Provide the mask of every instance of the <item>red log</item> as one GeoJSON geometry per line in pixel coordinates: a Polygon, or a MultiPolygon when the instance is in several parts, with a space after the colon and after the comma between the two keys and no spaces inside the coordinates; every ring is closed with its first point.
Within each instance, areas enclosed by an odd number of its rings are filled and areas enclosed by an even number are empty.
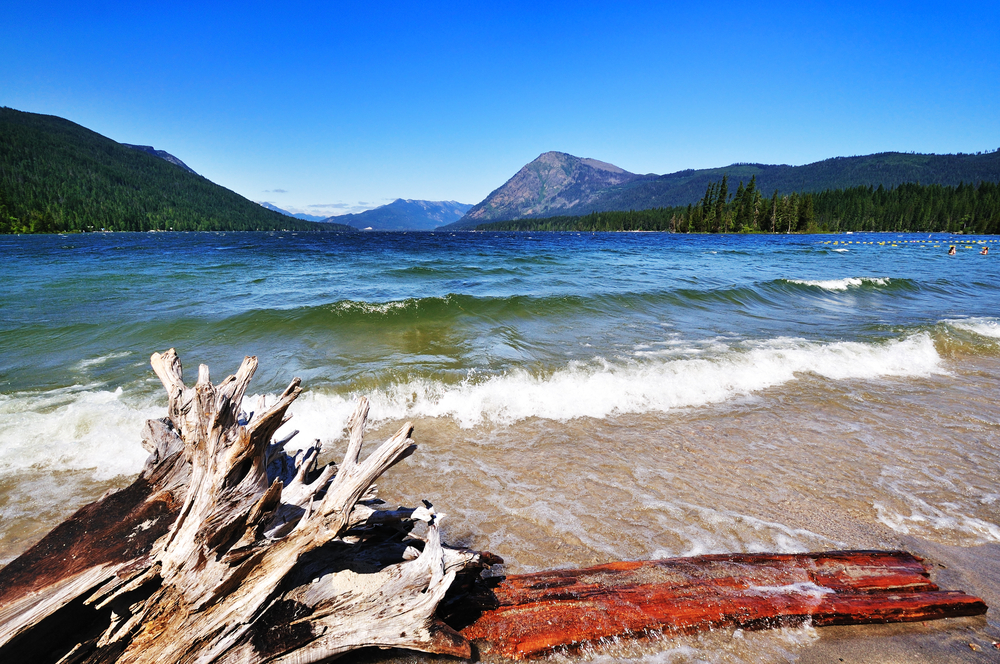
{"type": "MultiPolygon", "coordinates": [[[[506,577],[486,598],[479,597],[478,617],[465,607],[463,635],[477,642],[481,649],[518,660],[613,637],[643,636],[655,633],[690,633],[722,626],[755,629],[805,624],[809,620],[816,626],[914,621],[985,614],[987,606],[981,599],[959,592],[938,590],[921,559],[905,552],[841,551],[803,554],[727,554],[642,562],[613,563],[585,569],[554,571],[506,577]]],[[[449,618],[463,623],[461,610],[449,618]]]]}

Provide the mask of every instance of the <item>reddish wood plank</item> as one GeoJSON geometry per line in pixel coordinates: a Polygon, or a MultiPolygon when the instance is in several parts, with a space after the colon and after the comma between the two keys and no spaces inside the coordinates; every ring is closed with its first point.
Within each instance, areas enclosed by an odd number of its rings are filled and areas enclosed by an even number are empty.
{"type": "Polygon", "coordinates": [[[606,638],[662,632],[688,633],[723,626],[757,629],[800,624],[810,620],[816,625],[853,624],[926,620],[986,613],[986,605],[979,599],[960,592],[941,591],[930,581],[927,568],[916,556],[903,552],[845,551],[807,554],[737,554],[611,564],[579,570],[564,570],[506,577],[481,604],[482,614],[462,630],[463,635],[480,643],[483,649],[517,659],[541,655],[560,647],[573,647],[606,638]]]}

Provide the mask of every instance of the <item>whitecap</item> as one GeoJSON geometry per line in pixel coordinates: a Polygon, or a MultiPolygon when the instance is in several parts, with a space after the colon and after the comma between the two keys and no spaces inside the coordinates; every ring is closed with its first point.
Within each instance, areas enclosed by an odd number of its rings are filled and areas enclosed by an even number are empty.
{"type": "MultiPolygon", "coordinates": [[[[422,377],[394,384],[369,392],[372,422],[420,417],[452,418],[464,429],[488,423],[507,425],[533,417],[562,421],[585,417],[604,418],[627,413],[662,412],[720,402],[792,381],[806,372],[832,380],[925,376],[942,372],[942,361],[929,334],[921,333],[902,339],[878,343],[845,342],[821,343],[789,338],[728,345],[708,356],[685,357],[655,356],[629,361],[609,361],[600,357],[588,362],[572,362],[560,370],[544,374],[517,368],[501,375],[470,374],[467,380],[454,384],[422,377]]],[[[355,395],[308,393],[293,404],[294,426],[308,438],[338,437],[354,407],[355,395]]]]}
{"type": "Polygon", "coordinates": [[[956,329],[975,334],[984,337],[1000,339],[1000,323],[997,318],[977,317],[963,319],[947,319],[942,322],[956,329]]]}
{"type": "Polygon", "coordinates": [[[339,314],[354,314],[358,313],[368,315],[382,315],[405,310],[419,306],[417,300],[411,299],[401,300],[383,302],[343,301],[331,306],[332,311],[339,314]]]}
{"type": "Polygon", "coordinates": [[[858,277],[848,277],[848,278],[825,280],[799,280],[791,279],[785,280],[789,283],[816,287],[828,290],[839,291],[843,291],[853,287],[859,287],[867,283],[879,286],[884,286],[890,283],[890,278],[858,277]]]}
{"type": "Polygon", "coordinates": [[[84,370],[94,366],[102,365],[111,360],[125,358],[132,354],[130,351],[122,351],[92,358],[84,359],[79,361],[75,367],[79,370],[84,370]]]}
{"type": "Polygon", "coordinates": [[[151,400],[143,400],[138,403],[123,398],[123,388],[111,390],[90,386],[75,386],[43,392],[0,395],[0,475],[13,475],[26,468],[41,467],[52,471],[93,469],[93,479],[101,481],[138,472],[148,454],[139,443],[142,426],[147,419],[164,416],[164,407],[151,400]]]}

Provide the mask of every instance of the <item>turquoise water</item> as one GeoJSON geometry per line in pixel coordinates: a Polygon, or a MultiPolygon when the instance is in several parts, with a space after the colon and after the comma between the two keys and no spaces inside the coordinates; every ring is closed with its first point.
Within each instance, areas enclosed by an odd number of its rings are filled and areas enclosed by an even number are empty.
{"type": "MultiPolygon", "coordinates": [[[[343,443],[343,427],[358,394],[372,398],[373,438],[411,418],[421,451],[385,478],[384,497],[408,505],[426,497],[449,516],[445,526],[450,541],[498,552],[514,571],[703,552],[913,547],[913,540],[960,547],[1000,544],[1000,497],[994,475],[1000,464],[1000,255],[978,255],[995,238],[880,234],[781,237],[620,234],[361,233],[348,235],[283,232],[0,237],[0,563],[10,559],[80,505],[130,481],[145,459],[138,437],[144,419],[166,414],[162,388],[148,367],[149,353],[175,347],[193,378],[195,364],[209,364],[218,382],[249,353],[261,359],[252,389],[266,399],[299,375],[307,390],[291,410],[302,444],[320,438],[334,458],[343,443]]],[[[775,638],[771,652],[809,647],[814,637],[800,632],[775,638]]]]}
{"type": "MultiPolygon", "coordinates": [[[[471,370],[493,377],[519,368],[540,375],[594,359],[627,363],[641,359],[643,347],[677,357],[703,353],[720,343],[732,347],[790,337],[820,343],[847,341],[870,343],[898,339],[950,319],[991,317],[1000,303],[997,261],[965,248],[956,258],[944,255],[949,239],[879,234],[825,237],[717,236],[681,237],[664,234],[409,234],[210,233],[202,234],[120,234],[0,238],[3,320],[0,324],[0,388],[5,393],[79,384],[130,383],[146,375],[145,356],[173,345],[186,357],[218,366],[232,366],[244,354],[259,354],[268,370],[262,389],[274,389],[290,373],[338,392],[418,378],[449,383],[466,378],[471,370]],[[897,244],[827,244],[853,237],[856,242],[893,242],[897,244]]],[[[963,238],[963,246],[986,239],[963,238]]]]}

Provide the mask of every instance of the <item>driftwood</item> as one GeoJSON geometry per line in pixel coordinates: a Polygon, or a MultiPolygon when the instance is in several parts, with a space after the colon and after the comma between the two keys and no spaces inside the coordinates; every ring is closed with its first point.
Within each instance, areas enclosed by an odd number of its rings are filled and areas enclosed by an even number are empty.
{"type": "Polygon", "coordinates": [[[607,639],[696,632],[721,627],[761,629],[810,623],[817,626],[916,621],[985,614],[988,606],[980,599],[960,592],[939,590],[929,579],[928,569],[919,559],[905,552],[838,551],[806,554],[727,554],[638,562],[615,563],[584,569],[554,571],[506,577],[495,588],[481,588],[450,609],[449,622],[484,650],[518,660],[542,655],[557,649],[572,649],[607,639]]]}
{"type": "Polygon", "coordinates": [[[817,625],[920,620],[985,613],[985,603],[962,593],[939,591],[918,559],[901,552],[837,552],[798,555],[740,554],[605,565],[593,568],[494,578],[483,569],[503,561],[489,554],[445,547],[439,534],[440,515],[427,503],[417,508],[382,509],[373,484],[386,470],[415,451],[409,422],[363,461],[360,448],[369,404],[362,398],[349,424],[349,439],[342,464],[317,467],[318,444],[291,456],[283,449],[290,438],[271,440],[301,388],[296,378],[271,407],[262,402],[248,415],[240,407],[257,362],[248,356],[236,374],[213,386],[203,365],[194,388],[183,385],[180,362],[173,350],[150,359],[168,394],[168,418],[147,421],[142,442],[152,454],[135,483],[83,508],[0,572],[0,661],[87,664],[177,662],[257,664],[320,662],[361,646],[398,647],[469,658],[472,639],[483,650],[521,659],[612,637],[695,631],[720,626],[759,628],[811,622],[817,625]],[[421,521],[427,530],[421,537],[412,530],[421,521]]]}
{"type": "Polygon", "coordinates": [[[372,485],[386,470],[415,451],[409,422],[363,461],[360,457],[368,404],[363,398],[349,423],[350,435],[342,465],[317,468],[318,445],[292,457],[272,437],[301,388],[296,378],[273,405],[247,415],[240,406],[258,361],[248,356],[236,374],[213,386],[203,364],[194,388],[183,385],[180,360],[172,349],[150,360],[169,395],[168,418],[147,423],[143,443],[152,453],[145,469],[133,485],[81,510],[0,572],[0,661],[105,662],[318,662],[364,646],[397,647],[469,657],[469,642],[435,617],[435,610],[459,572],[498,562],[489,555],[442,546],[438,525],[441,518],[427,502],[419,508],[380,509],[372,485]],[[411,530],[419,522],[426,523],[426,535],[418,538],[411,530]]]}

